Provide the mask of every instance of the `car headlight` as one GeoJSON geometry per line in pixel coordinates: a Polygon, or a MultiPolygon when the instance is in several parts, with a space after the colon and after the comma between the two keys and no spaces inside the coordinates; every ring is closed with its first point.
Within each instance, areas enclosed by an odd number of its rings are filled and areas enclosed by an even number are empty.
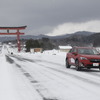
{"type": "Polygon", "coordinates": [[[84,57],[80,57],[81,60],[88,60],[88,59],[84,57]]]}

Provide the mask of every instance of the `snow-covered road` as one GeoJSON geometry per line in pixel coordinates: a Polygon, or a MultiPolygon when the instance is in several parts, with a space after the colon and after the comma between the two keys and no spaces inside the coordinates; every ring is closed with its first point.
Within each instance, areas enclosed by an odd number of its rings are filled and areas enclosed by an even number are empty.
{"type": "Polygon", "coordinates": [[[100,100],[100,71],[97,69],[85,70],[85,69],[79,72],[75,70],[74,66],[73,65],[70,69],[66,69],[65,64],[65,58],[66,54],[64,52],[63,54],[59,53],[54,54],[48,53],[37,53],[33,54],[25,53],[16,53],[13,55],[7,54],[6,52],[6,55],[1,55],[0,60],[1,65],[0,68],[0,93],[0,100],[100,100]]]}

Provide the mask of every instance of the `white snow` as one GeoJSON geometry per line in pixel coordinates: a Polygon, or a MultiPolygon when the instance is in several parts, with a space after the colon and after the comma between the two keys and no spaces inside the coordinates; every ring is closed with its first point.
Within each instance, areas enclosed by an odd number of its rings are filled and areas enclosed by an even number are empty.
{"type": "Polygon", "coordinates": [[[75,70],[74,66],[70,66],[72,67],[70,69],[66,69],[65,65],[65,61],[66,53],[55,50],[45,51],[42,53],[18,53],[13,51],[14,54],[12,55],[11,56],[8,52],[8,48],[5,44],[2,49],[2,53],[0,55],[0,100],[100,100],[100,72],[98,69],[84,70],[79,72],[75,70]]]}
{"type": "Polygon", "coordinates": [[[59,46],[60,49],[71,49],[73,47],[69,46],[59,46]]]}

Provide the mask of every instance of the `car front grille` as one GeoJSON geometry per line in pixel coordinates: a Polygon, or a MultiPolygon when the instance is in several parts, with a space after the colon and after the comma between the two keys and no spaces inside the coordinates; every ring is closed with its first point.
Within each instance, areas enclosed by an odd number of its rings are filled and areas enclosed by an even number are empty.
{"type": "Polygon", "coordinates": [[[90,62],[96,63],[100,63],[100,59],[90,59],[90,62]]]}

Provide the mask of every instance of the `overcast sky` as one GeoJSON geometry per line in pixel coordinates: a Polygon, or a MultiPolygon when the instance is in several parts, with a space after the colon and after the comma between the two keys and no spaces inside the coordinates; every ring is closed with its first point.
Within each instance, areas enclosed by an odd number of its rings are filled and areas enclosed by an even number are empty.
{"type": "Polygon", "coordinates": [[[30,34],[36,35],[40,34],[59,35],[67,33],[72,33],[78,31],[87,31],[100,32],[100,0],[0,0],[0,26],[22,26],[27,25],[26,33],[27,35],[30,34]]]}

